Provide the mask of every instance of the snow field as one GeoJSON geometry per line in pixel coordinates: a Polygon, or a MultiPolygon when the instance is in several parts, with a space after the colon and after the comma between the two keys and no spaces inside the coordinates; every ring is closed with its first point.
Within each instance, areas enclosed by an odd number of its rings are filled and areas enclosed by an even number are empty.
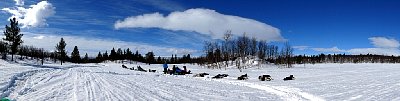
{"type": "MultiPolygon", "coordinates": [[[[194,74],[186,75],[176,75],[162,74],[162,64],[148,65],[139,63],[137,64],[124,64],[129,67],[135,67],[139,65],[146,70],[151,69],[157,70],[157,73],[134,71],[122,68],[120,63],[115,63],[111,62],[96,64],[75,64],[67,63],[62,66],[49,62],[44,65],[37,65],[35,61],[19,61],[16,63],[0,60],[0,97],[8,97],[12,99],[24,101],[60,100],[79,101],[142,100],[228,100],[233,101],[252,100],[250,101],[281,100],[287,101],[300,100],[318,101],[329,100],[345,101],[358,100],[399,100],[400,88],[400,64],[335,64],[297,65],[293,68],[282,68],[272,65],[265,65],[259,68],[255,67],[244,69],[242,73],[237,69],[233,68],[223,69],[207,69],[196,65],[184,64],[177,64],[179,68],[185,65],[194,73],[208,73],[211,75],[204,77],[192,77],[194,74]],[[265,74],[271,75],[274,80],[270,81],[259,81],[257,76],[265,74]],[[211,77],[218,74],[229,74],[228,78],[218,79],[211,79],[211,77]],[[244,81],[236,80],[238,76],[246,73],[249,75],[249,79],[244,81]],[[283,81],[282,78],[293,74],[297,80],[289,81],[283,81]]],[[[168,65],[172,68],[172,63],[168,65]]]]}

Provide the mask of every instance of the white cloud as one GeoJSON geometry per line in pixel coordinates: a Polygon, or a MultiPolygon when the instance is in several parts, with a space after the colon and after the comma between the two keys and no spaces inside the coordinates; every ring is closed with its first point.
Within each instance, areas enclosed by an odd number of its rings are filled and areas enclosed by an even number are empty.
{"type": "Polygon", "coordinates": [[[14,5],[23,6],[24,4],[24,0],[13,0],[17,3],[14,5]]]}
{"type": "Polygon", "coordinates": [[[201,34],[209,35],[215,39],[222,39],[223,35],[227,30],[231,30],[233,34],[239,36],[245,33],[249,36],[264,40],[271,41],[282,41],[285,39],[280,35],[280,30],[274,27],[264,23],[251,19],[239,17],[240,16],[225,15],[209,9],[195,8],[197,9],[189,9],[185,11],[181,12],[178,11],[170,13],[169,15],[165,16],[159,13],[145,14],[126,18],[123,20],[119,20],[115,22],[114,26],[116,29],[127,28],[158,28],[177,31],[180,30],[197,32],[201,34]]]}
{"type": "Polygon", "coordinates": [[[328,52],[326,53],[334,52],[332,53],[346,52],[346,50],[339,49],[339,48],[335,46],[336,47],[328,48],[311,48],[315,51],[322,52],[328,52]]]}
{"type": "MultiPolygon", "coordinates": [[[[22,24],[22,28],[31,27],[36,27],[43,26],[47,25],[46,21],[46,17],[47,18],[55,14],[55,7],[52,6],[52,4],[46,1],[42,1],[34,5],[30,5],[30,7],[28,8],[20,7],[4,8],[1,10],[8,12],[12,14],[12,15],[9,19],[13,18],[13,17],[17,18],[20,24],[22,24]]],[[[15,0],[17,1],[19,0],[15,0]]]]}
{"type": "Polygon", "coordinates": [[[309,46],[293,46],[294,49],[301,50],[305,50],[309,48],[309,46]]]}
{"type": "Polygon", "coordinates": [[[153,51],[156,55],[165,56],[169,56],[172,54],[182,55],[185,54],[192,54],[200,51],[197,50],[180,48],[166,47],[151,45],[143,43],[128,42],[108,39],[86,38],[78,36],[65,36],[41,34],[35,34],[26,32],[22,32],[24,33],[23,41],[24,39],[24,45],[32,45],[39,48],[43,48],[47,50],[52,51],[54,50],[56,45],[60,40],[62,37],[66,41],[67,45],[66,49],[70,55],[70,51],[71,53],[74,46],[78,46],[78,47],[82,56],[84,53],[88,53],[91,56],[97,56],[97,55],[100,50],[103,54],[107,49],[109,54],[111,52],[110,51],[113,47],[117,49],[118,48],[124,48],[122,49],[130,48],[133,52],[137,50],[139,50],[139,52],[146,52],[153,51]]]}
{"type": "Polygon", "coordinates": [[[399,56],[400,54],[400,50],[395,48],[353,48],[355,49],[351,49],[346,52],[349,52],[351,54],[371,54],[386,55],[394,55],[399,56]]]}
{"type": "Polygon", "coordinates": [[[399,48],[400,46],[399,40],[398,42],[397,40],[383,37],[370,37],[372,38],[368,38],[375,47],[382,48],[399,48]]]}
{"type": "Polygon", "coordinates": [[[46,36],[40,35],[33,37],[35,39],[42,39],[46,36]]]}
{"type": "Polygon", "coordinates": [[[371,42],[371,44],[375,47],[373,48],[355,48],[347,50],[340,49],[335,46],[336,47],[330,48],[312,48],[313,50],[326,53],[331,52],[337,53],[338,52],[344,52],[356,55],[361,54],[368,54],[387,55],[393,55],[400,56],[400,43],[396,39],[392,39],[383,37],[370,37],[372,38],[368,38],[371,42]]]}
{"type": "Polygon", "coordinates": [[[398,40],[384,37],[370,37],[372,38],[368,38],[371,42],[372,45],[376,47],[374,48],[356,48],[348,50],[349,53],[354,54],[371,54],[388,55],[395,55],[400,56],[400,48],[399,50],[400,44],[398,40]]]}

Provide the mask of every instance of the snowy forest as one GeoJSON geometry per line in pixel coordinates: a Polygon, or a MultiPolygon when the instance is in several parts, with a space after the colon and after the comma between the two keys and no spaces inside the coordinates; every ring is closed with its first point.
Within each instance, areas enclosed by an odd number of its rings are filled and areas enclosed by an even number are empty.
{"type": "Polygon", "coordinates": [[[134,52],[128,48],[127,49],[115,48],[114,47],[109,51],[99,52],[96,57],[89,57],[87,53],[82,58],[77,45],[70,54],[65,51],[66,43],[62,37],[59,42],[55,44],[55,50],[51,52],[42,48],[38,48],[34,46],[29,46],[23,45],[22,34],[18,25],[18,21],[15,19],[10,19],[10,26],[6,25],[4,33],[5,36],[4,41],[0,41],[0,51],[4,60],[7,54],[13,55],[12,61],[14,59],[14,55],[19,55],[19,59],[35,59],[43,61],[45,59],[51,59],[55,61],[60,61],[61,65],[66,61],[74,63],[98,63],[109,60],[111,61],[118,60],[128,60],[152,64],[173,63],[171,64],[192,63],[196,63],[200,65],[206,65],[210,68],[222,68],[234,64],[240,69],[246,67],[241,64],[252,59],[262,63],[272,63],[278,65],[283,65],[290,68],[292,64],[298,64],[333,63],[400,63],[400,56],[390,56],[370,54],[349,55],[347,54],[333,54],[303,55],[293,55],[294,50],[288,42],[285,42],[282,48],[280,48],[276,45],[270,44],[264,40],[258,40],[254,37],[250,38],[244,32],[243,36],[235,37],[231,34],[231,31],[227,31],[224,35],[223,40],[209,41],[204,41],[204,55],[193,57],[189,54],[181,56],[177,56],[176,54],[172,54],[171,57],[162,57],[160,56],[156,57],[156,54],[152,52],[148,52],[144,55],[140,54],[138,49],[134,52]]]}
{"type": "Polygon", "coordinates": [[[0,101],[200,101],[345,101],[400,101],[400,28],[400,0],[367,0],[363,1],[347,0],[313,0],[309,1],[289,0],[260,0],[254,1],[234,0],[200,0],[196,1],[180,0],[62,0],[2,0],[0,4],[1,14],[0,29],[3,33],[0,42],[0,101]]]}

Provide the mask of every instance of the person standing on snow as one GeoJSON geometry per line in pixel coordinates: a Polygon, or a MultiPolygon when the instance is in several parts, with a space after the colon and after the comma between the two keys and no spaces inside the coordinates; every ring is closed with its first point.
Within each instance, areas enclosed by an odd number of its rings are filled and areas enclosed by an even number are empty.
{"type": "Polygon", "coordinates": [[[167,71],[168,67],[167,63],[166,61],[163,65],[164,71],[163,70],[164,74],[167,74],[168,70],[167,71]]]}

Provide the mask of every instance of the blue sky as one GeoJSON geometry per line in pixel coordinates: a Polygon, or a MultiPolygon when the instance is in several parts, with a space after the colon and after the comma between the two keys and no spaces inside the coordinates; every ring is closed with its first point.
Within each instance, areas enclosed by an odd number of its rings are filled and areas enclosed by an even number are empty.
{"type": "Polygon", "coordinates": [[[53,50],[60,37],[66,38],[68,50],[72,50],[73,46],[78,45],[82,53],[87,52],[94,55],[99,51],[103,52],[114,47],[129,48],[134,50],[138,49],[142,52],[153,51],[158,55],[167,56],[171,54],[189,54],[202,55],[203,41],[216,40],[227,30],[232,30],[233,34],[240,35],[245,32],[260,39],[269,41],[273,44],[281,45],[284,40],[289,41],[295,49],[295,54],[343,53],[350,54],[371,53],[375,54],[400,55],[399,45],[400,33],[400,1],[394,0],[281,0],[246,1],[230,0],[213,1],[209,0],[196,1],[180,0],[175,1],[163,0],[59,0],[47,1],[25,0],[1,0],[0,5],[0,25],[5,25],[9,23],[7,19],[14,15],[22,19],[25,44],[46,48],[48,50],[53,50]],[[23,13],[12,13],[12,11],[18,11],[23,13]]]}

